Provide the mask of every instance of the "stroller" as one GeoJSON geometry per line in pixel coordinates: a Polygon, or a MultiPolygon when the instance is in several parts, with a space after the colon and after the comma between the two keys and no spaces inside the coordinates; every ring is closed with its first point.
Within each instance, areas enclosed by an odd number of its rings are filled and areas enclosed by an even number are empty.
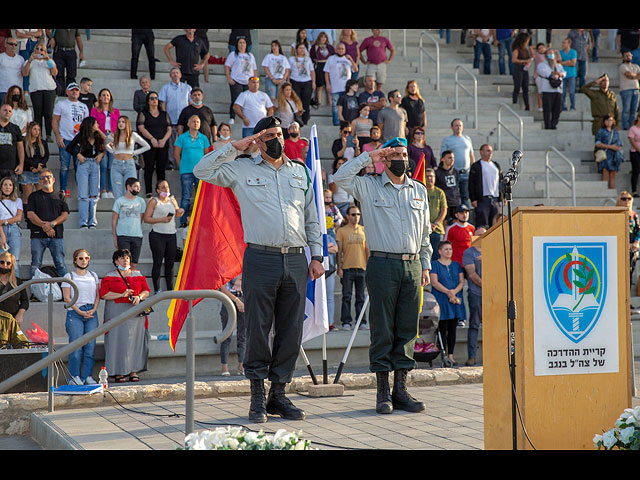
{"type": "Polygon", "coordinates": [[[452,367],[453,363],[445,354],[445,350],[440,333],[438,329],[440,312],[439,306],[433,294],[427,291],[423,291],[423,305],[419,320],[419,335],[420,339],[416,341],[414,349],[414,359],[418,362],[428,362],[430,367],[433,367],[432,361],[441,355],[441,367],[452,367]],[[425,341],[433,338],[434,342],[428,343],[425,341]]]}

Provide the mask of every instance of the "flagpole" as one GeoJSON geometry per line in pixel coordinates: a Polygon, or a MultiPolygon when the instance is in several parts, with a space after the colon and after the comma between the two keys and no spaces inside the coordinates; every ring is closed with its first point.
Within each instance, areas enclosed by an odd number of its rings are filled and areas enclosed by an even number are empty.
{"type": "Polygon", "coordinates": [[[307,356],[302,346],[300,346],[300,352],[302,356],[307,368],[309,372],[314,385],[318,385],[318,383],[317,378],[316,378],[307,356]]]}
{"type": "Polygon", "coordinates": [[[343,369],[346,363],[351,348],[353,344],[361,322],[365,313],[367,307],[369,303],[369,296],[367,295],[364,303],[353,331],[348,345],[342,360],[339,366],[335,377],[333,383],[337,384],[341,375],[343,369]]]}
{"type": "Polygon", "coordinates": [[[327,361],[326,340],[326,334],[323,334],[322,339],[322,343],[323,365],[323,384],[328,384],[328,368],[327,361]]]}

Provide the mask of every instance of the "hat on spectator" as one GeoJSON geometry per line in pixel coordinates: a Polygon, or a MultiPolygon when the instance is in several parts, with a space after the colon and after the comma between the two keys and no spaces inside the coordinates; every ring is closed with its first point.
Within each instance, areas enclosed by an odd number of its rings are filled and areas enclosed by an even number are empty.
{"type": "Polygon", "coordinates": [[[469,207],[467,205],[463,204],[462,204],[456,208],[456,213],[459,213],[465,211],[469,211],[469,207]]]}
{"type": "Polygon", "coordinates": [[[279,127],[281,126],[281,122],[279,118],[272,115],[272,116],[263,118],[257,122],[253,130],[253,134],[256,134],[264,130],[271,128],[279,127]]]}
{"type": "Polygon", "coordinates": [[[386,142],[381,148],[394,147],[407,147],[407,139],[402,137],[396,137],[386,142]]]}
{"type": "Polygon", "coordinates": [[[298,122],[293,121],[293,123],[292,121],[288,127],[289,130],[292,126],[297,126],[299,128],[300,126],[298,122]]]}
{"type": "Polygon", "coordinates": [[[66,88],[66,91],[73,90],[71,89],[76,89],[80,90],[80,87],[78,83],[74,82],[70,83],[69,84],[66,88]]]}

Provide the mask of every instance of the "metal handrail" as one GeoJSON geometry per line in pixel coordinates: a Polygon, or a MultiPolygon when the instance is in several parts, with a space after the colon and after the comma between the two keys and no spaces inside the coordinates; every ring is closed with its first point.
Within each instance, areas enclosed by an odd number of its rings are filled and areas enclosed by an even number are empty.
{"type": "MultiPolygon", "coordinates": [[[[186,414],[185,434],[193,432],[193,415],[195,372],[195,323],[191,316],[191,300],[208,298],[212,298],[222,301],[229,315],[229,321],[221,333],[215,337],[218,343],[227,339],[232,333],[236,324],[236,312],[235,307],[231,300],[221,292],[216,290],[186,290],[162,292],[152,296],[121,314],[75,340],[59,350],[52,353],[51,347],[47,356],[0,383],[0,394],[4,392],[78,349],[101,335],[143,312],[148,308],[161,301],[173,299],[189,300],[189,311],[187,317],[187,345],[186,414]]],[[[77,286],[68,279],[54,278],[56,279],[40,279],[41,282],[53,283],[55,281],[65,281],[74,285],[76,289],[75,299],[77,299],[77,286]]],[[[50,343],[52,338],[52,332],[49,332],[50,343]]],[[[51,404],[49,412],[53,411],[53,404],[51,404]]],[[[49,386],[50,396],[53,388],[49,386]]],[[[28,285],[35,282],[25,282],[28,285]]]]}
{"type": "Polygon", "coordinates": [[[436,86],[435,90],[439,92],[440,82],[440,48],[438,40],[432,35],[427,31],[423,31],[420,35],[419,43],[420,59],[420,64],[419,71],[422,75],[423,71],[423,53],[436,63],[436,86]],[[431,53],[423,48],[423,36],[427,36],[435,45],[436,48],[435,59],[431,53]]]}
{"type": "Polygon", "coordinates": [[[455,109],[457,110],[459,107],[459,103],[458,86],[466,93],[473,98],[474,102],[474,107],[475,117],[474,128],[479,128],[478,119],[478,95],[477,91],[478,85],[478,81],[476,76],[469,68],[461,64],[457,64],[454,71],[455,91],[455,109]],[[469,92],[463,84],[459,82],[458,77],[459,69],[463,70],[470,75],[473,81],[473,93],[469,92]]]}
{"type": "Polygon", "coordinates": [[[556,148],[551,146],[545,151],[545,174],[546,196],[547,200],[550,200],[550,194],[549,173],[551,173],[557,178],[566,186],[571,189],[572,195],[572,204],[575,208],[576,204],[575,177],[575,166],[569,159],[556,148]],[[550,165],[549,158],[551,152],[557,153],[561,159],[565,161],[570,166],[571,178],[571,183],[564,178],[550,165]]]}
{"type": "Polygon", "coordinates": [[[524,125],[522,117],[516,113],[513,109],[506,104],[501,104],[498,109],[497,114],[497,138],[498,150],[502,149],[501,148],[501,127],[505,128],[506,131],[514,138],[519,141],[519,147],[522,152],[524,149],[523,145],[524,131],[524,125]],[[505,108],[517,118],[519,123],[519,136],[513,133],[502,121],[501,113],[503,108],[505,108]]]}

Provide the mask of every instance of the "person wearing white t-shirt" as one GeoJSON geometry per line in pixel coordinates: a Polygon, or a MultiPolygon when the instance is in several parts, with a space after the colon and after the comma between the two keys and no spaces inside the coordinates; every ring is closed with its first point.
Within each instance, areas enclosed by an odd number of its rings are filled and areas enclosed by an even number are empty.
{"type": "Polygon", "coordinates": [[[302,102],[303,108],[302,120],[305,124],[308,123],[310,116],[310,104],[313,93],[316,88],[316,79],[314,66],[307,49],[303,43],[298,43],[295,51],[295,55],[290,57],[288,61],[291,69],[289,78],[293,89],[302,102]]]}
{"type": "Polygon", "coordinates": [[[233,106],[234,111],[238,117],[242,120],[243,124],[242,134],[243,138],[253,134],[253,129],[257,122],[263,118],[273,115],[275,108],[271,100],[267,94],[259,90],[259,78],[255,76],[249,79],[249,89],[241,93],[237,98],[233,106]]]}
{"type": "Polygon", "coordinates": [[[291,72],[291,68],[287,59],[283,54],[281,44],[277,39],[271,42],[271,53],[265,56],[261,65],[265,69],[266,83],[266,91],[273,103],[276,100],[278,92],[279,86],[283,83],[287,81],[291,72]]]}
{"type": "Polygon", "coordinates": [[[25,64],[24,58],[17,53],[18,39],[11,37],[7,37],[5,43],[6,51],[0,54],[0,103],[2,103],[6,94],[10,87],[14,85],[23,86],[23,75],[22,70],[25,64]]]}
{"type": "Polygon", "coordinates": [[[245,38],[238,38],[236,45],[235,50],[229,54],[224,64],[225,74],[229,84],[231,99],[229,124],[233,125],[235,117],[235,113],[234,104],[238,96],[249,88],[248,83],[250,77],[257,77],[258,73],[255,58],[250,52],[247,52],[247,44],[245,38]]]}
{"type": "Polygon", "coordinates": [[[340,124],[337,105],[338,99],[345,93],[346,87],[346,82],[351,78],[352,72],[359,70],[351,56],[346,54],[346,48],[345,44],[341,42],[336,46],[335,55],[330,56],[327,60],[324,67],[325,83],[327,89],[327,93],[331,93],[332,103],[332,115],[333,125],[336,126],[340,124]]]}

